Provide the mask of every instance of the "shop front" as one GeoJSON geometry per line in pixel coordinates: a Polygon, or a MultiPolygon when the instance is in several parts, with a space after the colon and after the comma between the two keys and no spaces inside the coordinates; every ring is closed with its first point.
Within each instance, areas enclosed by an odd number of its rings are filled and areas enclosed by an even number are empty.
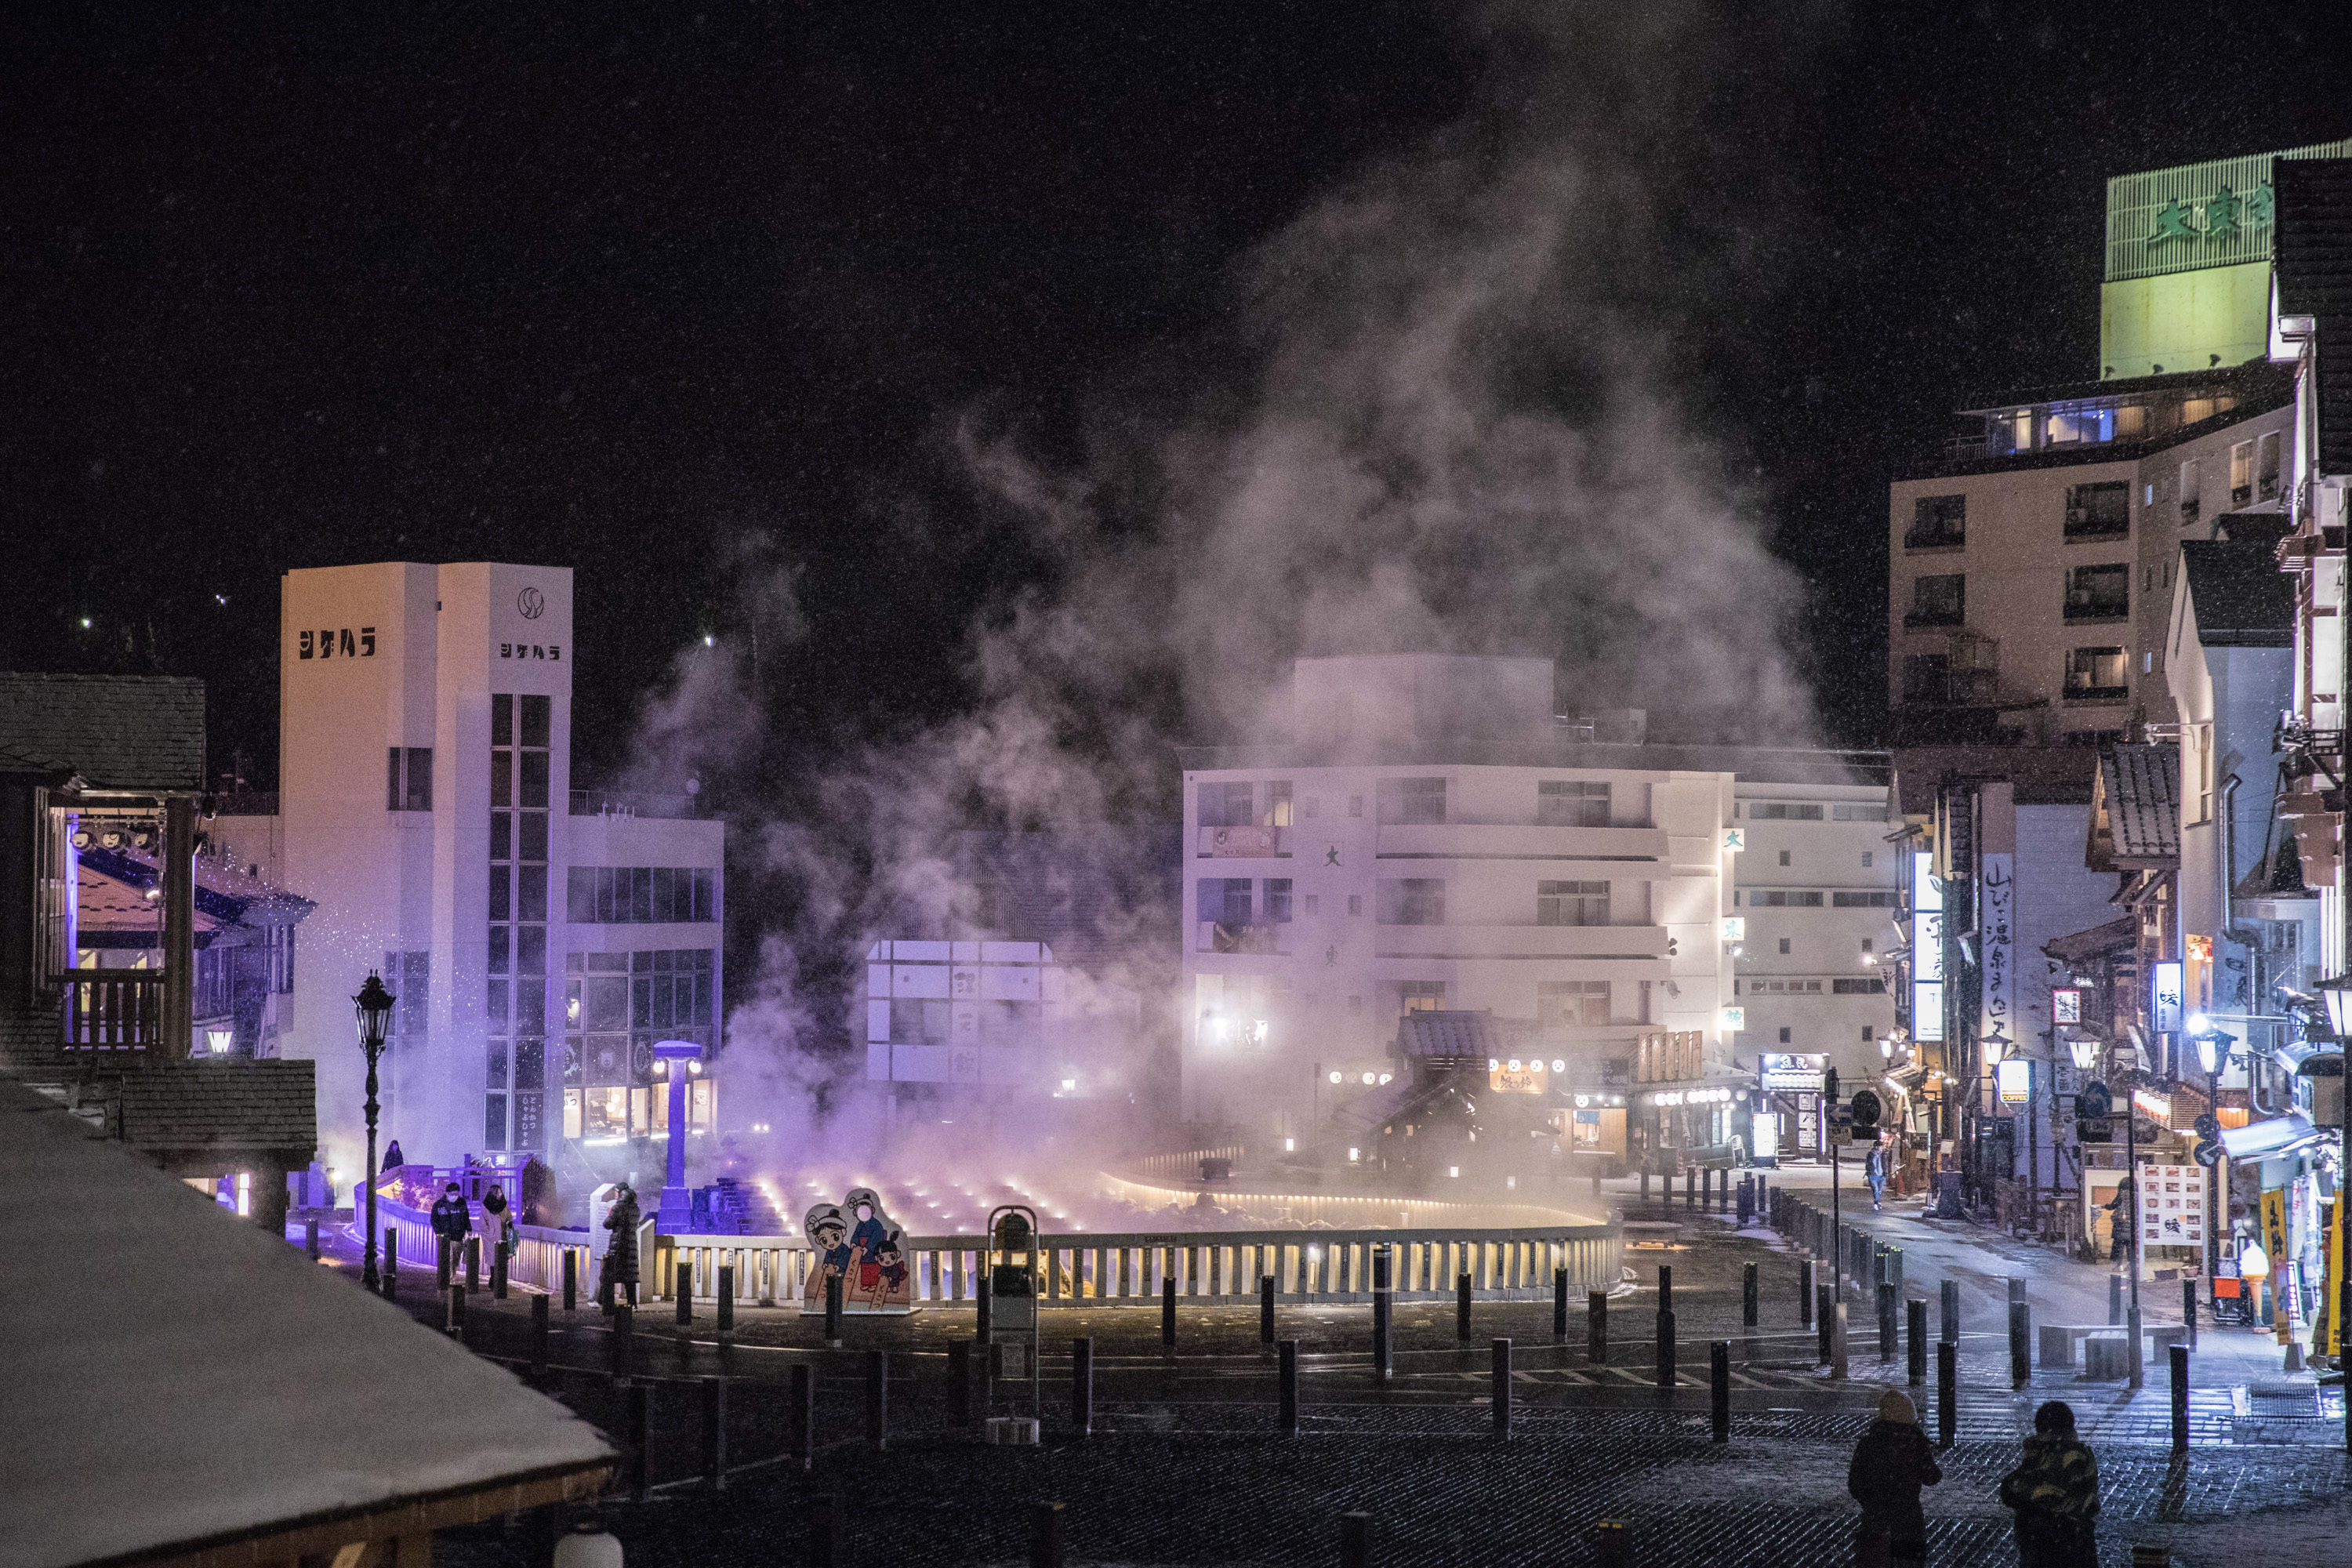
{"type": "Polygon", "coordinates": [[[1753,1121],[1751,1148],[1758,1158],[1818,1160],[1825,1155],[1827,1131],[1822,1112],[1822,1095],[1828,1061],[1826,1054],[1765,1054],[1760,1060],[1758,1109],[1753,1121]]]}

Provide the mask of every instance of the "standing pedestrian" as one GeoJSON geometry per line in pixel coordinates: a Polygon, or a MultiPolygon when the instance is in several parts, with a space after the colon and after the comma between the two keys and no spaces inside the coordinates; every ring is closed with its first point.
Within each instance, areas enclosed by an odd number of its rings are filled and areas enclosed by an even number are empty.
{"type": "Polygon", "coordinates": [[[1927,1559],[1926,1530],[1920,1495],[1923,1487],[1937,1484],[1943,1477],[1909,1397],[1892,1389],[1880,1397],[1877,1416],[1857,1444],[1849,1468],[1848,1490],[1863,1509],[1854,1537],[1855,1568],[1923,1568],[1927,1559]]]}
{"type": "Polygon", "coordinates": [[[2023,1439],[2023,1461],[2000,1482],[2000,1500],[2013,1510],[2021,1568],[2096,1568],[2095,1521],[2100,1506],[2096,1462],[2090,1448],[2076,1435],[2074,1412],[2063,1401],[2052,1400],[2036,1409],[2034,1435],[2023,1439]]]}
{"type": "Polygon", "coordinates": [[[1887,1179],[1887,1159],[1884,1142],[1874,1142],[1866,1159],[1864,1173],[1872,1194],[1873,1212],[1879,1212],[1882,1206],[1884,1193],[1887,1179]]]}
{"type": "Polygon", "coordinates": [[[2110,1216],[2111,1232],[2110,1262],[2126,1261],[2130,1255],[2131,1226],[2135,1222],[2136,1179],[2133,1172],[2126,1170],[2121,1178],[2111,1201],[2104,1206],[2110,1216]]]}
{"type": "Polygon", "coordinates": [[[637,1268],[636,1242],[639,1221],[639,1205],[634,1189],[625,1182],[619,1184],[604,1226],[613,1234],[604,1257],[604,1276],[599,1288],[600,1299],[608,1305],[619,1295],[634,1307],[636,1302],[637,1268]]]}
{"type": "Polygon", "coordinates": [[[484,1230],[497,1252],[510,1258],[515,1250],[516,1237],[514,1215],[499,1184],[493,1183],[483,1198],[484,1230]]]}
{"type": "Polygon", "coordinates": [[[435,1203],[430,1212],[431,1226],[436,1235],[447,1241],[454,1251],[472,1230],[471,1215],[458,1183],[451,1180],[446,1185],[444,1195],[435,1203]]]}

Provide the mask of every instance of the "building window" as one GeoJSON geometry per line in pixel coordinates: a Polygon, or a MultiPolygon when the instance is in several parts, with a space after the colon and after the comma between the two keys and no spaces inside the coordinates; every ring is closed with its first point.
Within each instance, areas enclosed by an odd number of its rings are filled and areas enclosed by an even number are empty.
{"type": "Polygon", "coordinates": [[[1362,912],[1362,896],[1350,894],[1348,898],[1347,911],[1349,916],[1360,916],[1362,912]]]}
{"type": "Polygon", "coordinates": [[[432,748],[388,748],[387,791],[387,810],[428,812],[432,811],[432,748]]]}
{"type": "Polygon", "coordinates": [[[1601,926],[1610,924],[1610,884],[1606,881],[1545,881],[1538,882],[1537,924],[1542,926],[1601,926]]]}
{"type": "Polygon", "coordinates": [[[1864,851],[1861,855],[1862,865],[1865,868],[1873,868],[1874,852],[1869,851],[1864,851]]]}
{"type": "Polygon", "coordinates": [[[1868,908],[1891,909],[1899,907],[1899,895],[1895,890],[1838,890],[1832,894],[1832,908],[1868,908]]]}
{"type": "Polygon", "coordinates": [[[1349,798],[1348,816],[1352,818],[1360,818],[1363,814],[1363,797],[1360,795],[1351,795],[1349,798]]]}
{"type": "Polygon", "coordinates": [[[1537,821],[1538,826],[1607,826],[1611,819],[1610,786],[1606,782],[1538,781],[1537,821]]]}
{"type": "Polygon", "coordinates": [[[574,866],[567,869],[566,918],[573,923],[671,923],[717,921],[716,869],[708,868],[604,868],[574,866]]]}
{"type": "Polygon", "coordinates": [[[1913,654],[1905,656],[1903,668],[1903,700],[1908,703],[1943,703],[1948,700],[1949,658],[1944,654],[1913,654]]]}
{"type": "Polygon", "coordinates": [[[1266,804],[1263,818],[1258,826],[1273,827],[1287,827],[1293,826],[1293,786],[1289,781],[1273,781],[1267,784],[1266,804]]]}
{"type": "Polygon", "coordinates": [[[1836,805],[1833,809],[1833,820],[1841,822],[1858,821],[1885,821],[1885,807],[1876,805],[1853,803],[1836,805]]]}
{"type": "Polygon", "coordinates": [[[2067,657],[2063,690],[2065,698],[2078,700],[2119,701],[2127,697],[2127,659],[2126,650],[2118,647],[2095,647],[2072,648],[2067,657]]]}
{"type": "Polygon", "coordinates": [[[1378,886],[1379,904],[1378,923],[1391,925],[1443,925],[1445,921],[1445,883],[1440,879],[1382,879],[1378,886]]]}
{"type": "Polygon", "coordinates": [[[1379,784],[1380,821],[1386,825],[1442,825],[1445,820],[1446,781],[1440,777],[1383,780],[1379,784]]]}
{"type": "Polygon", "coordinates": [[[1781,867],[1787,867],[1790,865],[1790,851],[1784,849],[1778,851],[1778,865],[1781,867]]]}
{"type": "Polygon", "coordinates": [[[2281,432],[2272,431],[2262,435],[2257,438],[2255,469],[2256,500],[2264,501],[2277,499],[2280,493],[2281,453],[2281,432]]]}
{"type": "Polygon", "coordinates": [[[1292,919],[1293,880],[1289,879],[1268,879],[1265,884],[1265,919],[1270,922],[1289,922],[1292,919]]]}
{"type": "Polygon", "coordinates": [[[2109,563],[2073,568],[2067,574],[2063,616],[2068,622],[2124,618],[2128,615],[2129,571],[2128,563],[2109,563]]]}
{"type": "Polygon", "coordinates": [[[1778,940],[1778,952],[1782,955],[1788,955],[1790,951],[1790,938],[1782,937],[1778,940]]]}
{"type": "Polygon", "coordinates": [[[1202,783],[1198,787],[1198,806],[1199,825],[1204,826],[1255,826],[1253,799],[1253,785],[1246,782],[1202,783]]]}
{"type": "Polygon", "coordinates": [[[1401,984],[1401,1012],[1409,1013],[1443,1011],[1445,1004],[1445,984],[1434,981],[1408,981],[1401,984]]]}
{"type": "Polygon", "coordinates": [[[2230,475],[2231,500],[2232,505],[2244,505],[2253,499],[2254,445],[2252,440],[2233,444],[2230,451],[2230,475]]]}
{"type": "Polygon", "coordinates": [[[429,1015],[429,951],[387,952],[383,955],[382,975],[387,988],[394,993],[395,1005],[386,1031],[387,1042],[396,1045],[424,1045],[429,1015]]]}
{"type": "Polygon", "coordinates": [[[1912,605],[1905,618],[1906,626],[1959,626],[1965,620],[1965,575],[1958,574],[1923,577],[1914,580],[1912,605]]]}
{"type": "Polygon", "coordinates": [[[1610,989],[1608,981],[1574,981],[1538,982],[1538,1022],[1542,1026],[1591,1026],[1607,1025],[1612,1019],[1610,989]]]}
{"type": "Polygon", "coordinates": [[[1252,884],[1249,879],[1202,879],[1198,881],[1198,919],[1204,922],[1213,922],[1236,931],[1249,925],[1252,913],[1252,884]]]}
{"type": "Polygon", "coordinates": [[[1914,520],[1906,532],[1904,542],[1906,550],[1956,548],[1965,544],[1966,495],[1925,496],[1916,499],[1914,520]]]}
{"type": "Polygon", "coordinates": [[[2128,487],[2125,480],[2073,485],[2066,489],[2063,535],[2068,540],[2117,536],[2128,534],[2129,520],[2128,487]]]}
{"type": "MultiPolygon", "coordinates": [[[[2178,498],[2179,522],[2184,525],[2194,523],[2199,520],[2201,510],[2201,465],[2199,459],[2190,459],[2179,465],[2178,498]]],[[[2186,406],[2184,408],[2184,422],[2187,422],[2186,406]]]]}
{"type": "Polygon", "coordinates": [[[551,699],[546,696],[494,694],[491,702],[491,816],[485,1043],[485,1146],[491,1149],[530,1148],[520,1137],[544,1137],[541,1121],[548,983],[548,868],[550,833],[551,699]],[[509,1109],[527,1106],[510,1141],[508,1124],[509,1109]],[[541,1076],[525,1079],[520,1070],[526,1063],[541,1076]]]}
{"type": "Polygon", "coordinates": [[[1745,894],[1747,908],[1820,908],[1823,906],[1823,893],[1818,890],[1785,889],[1752,889],[1745,894]]]}
{"type": "Polygon", "coordinates": [[[1832,979],[1832,994],[1853,995],[1885,994],[1885,981],[1875,978],[1841,978],[1832,979]]]}
{"type": "Polygon", "coordinates": [[[1756,820],[1788,820],[1820,821],[1824,819],[1824,810],[1822,805],[1781,802],[1750,802],[1747,807],[1747,816],[1756,820]]]}
{"type": "Polygon", "coordinates": [[[1788,1044],[1791,1042],[1792,1030],[1790,1026],[1780,1026],[1778,1030],[1778,1043],[1788,1044]]]}

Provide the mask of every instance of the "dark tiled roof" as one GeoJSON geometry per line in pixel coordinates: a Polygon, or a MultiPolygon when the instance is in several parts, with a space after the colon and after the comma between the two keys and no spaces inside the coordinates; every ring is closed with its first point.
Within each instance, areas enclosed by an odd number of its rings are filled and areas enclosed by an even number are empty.
{"type": "Polygon", "coordinates": [[[2280,314],[2315,317],[2318,402],[2317,465],[2322,473],[2352,473],[2352,160],[2282,160],[2274,165],[2273,175],[2277,197],[2273,262],[2280,314]]]}
{"type": "Polygon", "coordinates": [[[1496,1018],[1490,1011],[1424,1011],[1406,1013],[1400,1021],[1399,1042],[1402,1053],[1408,1058],[1486,1058],[1525,1054],[1522,1043],[1530,1026],[1522,1021],[1496,1018]]]}
{"type": "Polygon", "coordinates": [[[2101,754],[2100,794],[2105,825],[2112,837],[2114,855],[2118,863],[2178,863],[2179,853],[2178,788],[2180,763],[2178,744],[2165,742],[2117,746],[2101,754]]]}
{"type": "Polygon", "coordinates": [[[2099,753],[2088,747],[1958,746],[1901,747],[1894,754],[1898,812],[1906,816],[1932,814],[1938,789],[1948,784],[2010,782],[2017,805],[2075,805],[2090,800],[2099,753]]]}
{"type": "Polygon", "coordinates": [[[202,681],[185,678],[54,675],[0,672],[0,772],[49,774],[79,774],[92,786],[132,790],[196,791],[203,787],[205,768],[205,692],[202,681]]]}
{"type": "Polygon", "coordinates": [[[296,1152],[306,1162],[317,1147],[314,1063],[305,1058],[153,1064],[121,1078],[119,1128],[122,1140],[137,1149],[163,1150],[233,1147],[296,1152]]]}
{"type": "Polygon", "coordinates": [[[2294,579],[2279,570],[2273,545],[2263,541],[2189,541],[2181,546],[2190,603],[2200,642],[2206,647],[2291,647],[2294,614],[2294,579]]]}
{"type": "Polygon", "coordinates": [[[2137,935],[2137,918],[2131,914],[2118,919],[2079,931],[2054,938],[2044,945],[2044,953],[2062,962],[2084,963],[2115,952],[2134,952],[2137,935]]]}

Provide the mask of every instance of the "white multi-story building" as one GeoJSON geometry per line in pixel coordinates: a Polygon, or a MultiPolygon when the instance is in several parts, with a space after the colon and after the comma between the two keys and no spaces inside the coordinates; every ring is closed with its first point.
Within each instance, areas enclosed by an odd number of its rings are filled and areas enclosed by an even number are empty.
{"type": "MultiPolygon", "coordinates": [[[[1186,756],[1187,912],[1181,1001],[1186,1114],[1264,1137],[1304,1138],[1337,1105],[1408,1069],[1394,1055],[1400,1017],[1413,1011],[1480,1012],[1534,1024],[1545,1062],[1558,1057],[1573,1084],[1632,1090],[1637,1129],[1649,1096],[1756,1078],[1762,1052],[1878,1062],[1867,1032],[1892,1025],[1892,1006],[1862,954],[1889,923],[1895,868],[1872,843],[1885,833],[1885,769],[1828,753],[1645,744],[1639,713],[1558,720],[1548,659],[1412,656],[1298,660],[1288,745],[1186,756]],[[1751,916],[1735,895],[1753,878],[1771,900],[1751,916]]],[[[1735,1131],[1721,1111],[1669,1141],[1718,1141],[1735,1131]]]]}
{"type": "MultiPolygon", "coordinates": [[[[279,792],[275,815],[222,816],[210,827],[236,861],[315,889],[318,910],[302,927],[292,1018],[281,1053],[317,1059],[321,1161],[352,1171],[362,1165],[364,1062],[354,1040],[352,998],[372,969],[398,997],[382,1069],[383,1131],[411,1161],[452,1163],[469,1154],[623,1144],[667,1130],[667,1092],[658,1092],[650,1047],[658,1038],[695,1040],[714,1057],[721,1009],[722,824],[689,816],[690,796],[621,798],[572,788],[572,574],[567,569],[493,563],[380,563],[287,573],[283,582],[279,792]]],[[[703,1062],[688,1100],[694,1131],[713,1125],[715,1062],[703,1062]]]]}

